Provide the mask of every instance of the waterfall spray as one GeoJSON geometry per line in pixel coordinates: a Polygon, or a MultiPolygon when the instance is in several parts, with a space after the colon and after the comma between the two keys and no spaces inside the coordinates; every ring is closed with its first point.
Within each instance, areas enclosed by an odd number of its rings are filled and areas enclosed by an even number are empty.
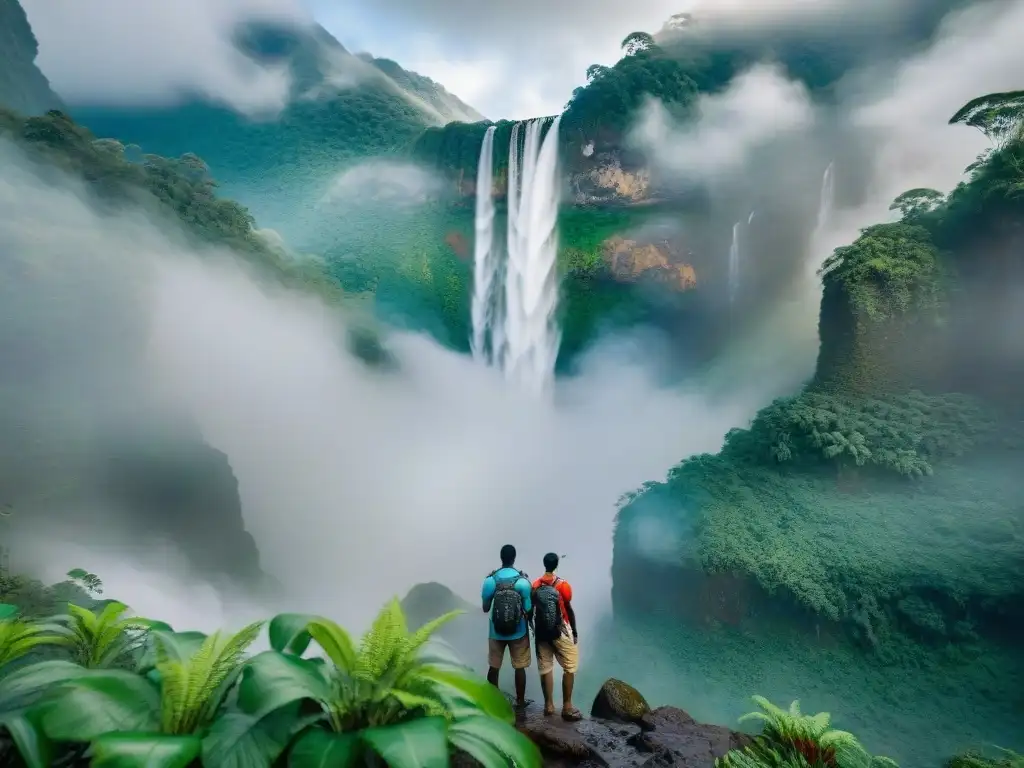
{"type": "Polygon", "coordinates": [[[493,172],[493,145],[496,126],[489,126],[484,135],[479,158],[476,191],[474,261],[474,278],[471,308],[472,324],[471,352],[476,359],[485,359],[487,354],[486,345],[488,328],[493,324],[493,298],[499,264],[494,242],[494,226],[495,208],[492,194],[493,172]]]}

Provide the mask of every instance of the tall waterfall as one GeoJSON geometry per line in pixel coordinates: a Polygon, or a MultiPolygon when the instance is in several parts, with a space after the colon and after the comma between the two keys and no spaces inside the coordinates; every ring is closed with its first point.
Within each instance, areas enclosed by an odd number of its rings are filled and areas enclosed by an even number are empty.
{"type": "MultiPolygon", "coordinates": [[[[473,343],[483,349],[489,334],[491,352],[487,362],[500,366],[507,377],[538,395],[551,387],[561,335],[555,317],[558,297],[557,256],[557,220],[559,200],[558,153],[558,133],[560,118],[556,117],[542,140],[541,135],[545,118],[526,122],[522,151],[519,146],[522,124],[514,125],[509,150],[508,195],[508,214],[505,263],[501,264],[493,245],[493,204],[490,200],[490,187],[477,186],[475,262],[473,309],[473,343]],[[504,293],[494,286],[503,275],[504,293]]],[[[487,140],[493,141],[493,132],[489,129],[481,149],[481,164],[492,152],[487,140]]]]}
{"type": "Polygon", "coordinates": [[[496,127],[491,125],[486,130],[481,147],[477,173],[474,252],[474,278],[471,311],[472,326],[471,349],[473,356],[478,359],[484,359],[488,356],[486,333],[494,318],[493,300],[497,284],[499,261],[494,241],[494,227],[495,207],[492,194],[493,174],[493,146],[496,127]]]}
{"type": "Polygon", "coordinates": [[[732,230],[732,237],[728,259],[728,280],[729,298],[730,304],[734,302],[738,294],[740,275],[740,255],[739,232],[742,223],[738,221],[734,223],[732,230]]]}
{"type": "Polygon", "coordinates": [[[834,162],[830,162],[823,174],[815,232],[821,232],[831,221],[834,205],[835,183],[834,162]]]}

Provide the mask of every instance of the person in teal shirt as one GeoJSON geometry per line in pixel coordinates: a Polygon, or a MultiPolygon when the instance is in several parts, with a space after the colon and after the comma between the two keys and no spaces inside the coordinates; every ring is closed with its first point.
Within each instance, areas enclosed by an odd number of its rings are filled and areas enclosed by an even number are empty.
{"type": "Polygon", "coordinates": [[[532,662],[529,633],[528,618],[532,609],[531,598],[532,586],[527,575],[515,568],[516,548],[508,543],[500,551],[501,567],[484,578],[481,595],[483,612],[490,613],[488,647],[488,681],[497,688],[499,684],[499,675],[506,647],[508,649],[514,676],[517,707],[526,707],[526,670],[532,662]]]}

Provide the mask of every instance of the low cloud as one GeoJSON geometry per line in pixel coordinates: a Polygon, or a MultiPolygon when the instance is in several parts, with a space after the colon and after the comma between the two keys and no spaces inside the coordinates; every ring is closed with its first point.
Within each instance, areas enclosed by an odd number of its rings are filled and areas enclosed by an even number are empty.
{"type": "Polygon", "coordinates": [[[809,96],[802,84],[787,80],[780,70],[770,65],[758,65],[735,78],[728,89],[720,94],[703,96],[698,103],[699,119],[679,126],[660,102],[652,101],[641,115],[632,135],[633,142],[649,156],[651,164],[662,172],[674,173],[692,178],[704,178],[736,172],[747,164],[751,153],[784,134],[809,127],[815,117],[809,96]]]}
{"type": "Polygon", "coordinates": [[[964,168],[989,145],[987,139],[972,128],[948,125],[949,118],[966,102],[982,94],[1020,89],[1024,70],[1024,47],[1021,43],[1021,32],[1024,28],[1024,0],[993,2],[972,6],[947,18],[934,45],[920,55],[907,60],[885,82],[890,87],[853,100],[851,123],[877,139],[872,159],[874,196],[890,201],[901,192],[914,187],[934,187],[946,193],[961,180],[964,168]]]}
{"type": "MultiPolygon", "coordinates": [[[[725,431],[749,418],[765,391],[710,402],[695,392],[661,388],[619,348],[597,349],[582,365],[579,377],[559,382],[555,403],[536,400],[510,386],[499,374],[416,333],[393,334],[387,342],[401,362],[395,374],[369,369],[342,349],[345,318],[307,296],[261,288],[220,251],[193,251],[169,228],[132,214],[98,215],[80,183],[43,184],[11,148],[0,143],[0,266],[9,274],[46,267],[19,280],[23,300],[4,304],[4,344],[44,349],[64,367],[50,390],[25,385],[30,366],[7,368],[7,379],[46,417],[32,426],[52,439],[66,434],[79,407],[103,429],[104,412],[80,393],[82,381],[98,377],[105,398],[140,403],[138,418],[155,406],[194,419],[206,442],[227,455],[239,485],[246,528],[255,539],[265,571],[280,582],[287,603],[264,609],[314,610],[360,626],[386,598],[421,582],[440,581],[472,600],[502,545],[512,541],[520,549],[520,566],[535,574],[546,551],[570,553],[563,570],[579,591],[581,621],[589,627],[608,606],[614,505],[621,494],[659,476],[686,454],[718,449],[725,431]],[[78,313],[70,314],[65,294],[51,295],[52,282],[75,264],[91,279],[67,285],[78,313]],[[135,334],[113,365],[108,333],[118,328],[135,334]],[[125,315],[100,324],[110,306],[124,307],[125,315]],[[665,430],[667,420],[687,428],[665,430]]],[[[181,563],[172,557],[162,577],[148,574],[133,563],[144,557],[158,571],[152,537],[109,547],[106,510],[82,506],[66,535],[87,552],[73,550],[58,537],[38,539],[32,556],[54,575],[81,565],[111,579],[110,596],[124,580],[153,580],[126,591],[143,615],[172,615],[181,628],[216,623],[217,601],[205,600],[192,620],[178,599],[181,563]]],[[[33,516],[40,525],[52,511],[33,516]]]]}
{"type": "Polygon", "coordinates": [[[311,0],[320,20],[344,42],[396,59],[404,66],[433,77],[491,119],[532,117],[559,113],[576,86],[584,85],[586,68],[592,64],[613,65],[621,56],[620,43],[628,33],[639,30],[657,33],[672,15],[691,11],[707,35],[732,34],[755,37],[766,28],[808,28],[838,36],[856,29],[863,39],[878,38],[878,29],[912,25],[922,9],[951,6],[959,0],[704,0],[692,2],[685,0],[595,0],[584,5],[533,0],[511,3],[494,0],[360,0],[343,4],[311,0]]]}
{"type": "Polygon", "coordinates": [[[390,161],[377,160],[361,163],[339,174],[321,200],[320,205],[340,204],[346,206],[384,202],[400,205],[412,205],[425,202],[440,193],[442,189],[442,181],[437,175],[415,165],[390,161]]]}
{"type": "Polygon", "coordinates": [[[235,46],[234,36],[239,23],[251,20],[309,22],[301,0],[176,0],[172,2],[139,2],[135,0],[21,0],[40,46],[37,62],[57,92],[70,103],[89,103],[111,105],[172,103],[189,94],[198,94],[246,113],[274,112],[284,106],[289,95],[290,75],[284,66],[262,66],[243,55],[235,46]]]}

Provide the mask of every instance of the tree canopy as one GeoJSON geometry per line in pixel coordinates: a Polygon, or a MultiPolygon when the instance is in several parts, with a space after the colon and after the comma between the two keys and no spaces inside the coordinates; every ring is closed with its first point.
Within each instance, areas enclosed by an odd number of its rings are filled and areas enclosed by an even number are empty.
{"type": "Polygon", "coordinates": [[[1004,147],[1008,143],[1022,138],[1024,127],[1024,90],[1006,92],[992,93],[972,99],[950,118],[949,124],[962,124],[978,129],[997,147],[1004,147]]]}

